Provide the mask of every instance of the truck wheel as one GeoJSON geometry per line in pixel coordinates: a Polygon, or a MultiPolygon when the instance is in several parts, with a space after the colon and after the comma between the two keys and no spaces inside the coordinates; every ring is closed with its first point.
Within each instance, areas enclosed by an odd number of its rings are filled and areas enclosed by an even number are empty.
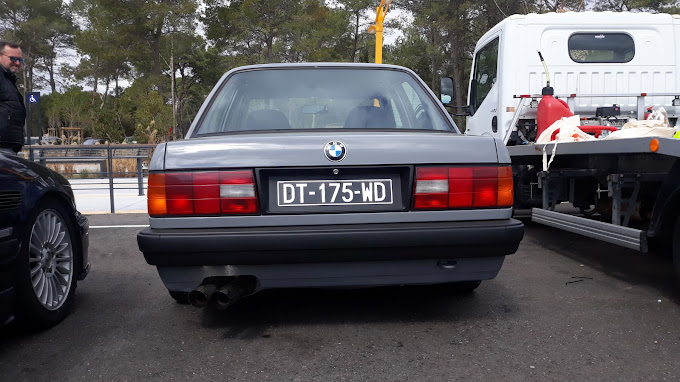
{"type": "Polygon", "coordinates": [[[63,320],[69,312],[73,303],[81,257],[74,225],[66,210],[56,200],[43,200],[32,213],[24,232],[17,266],[16,281],[16,310],[18,321],[29,330],[40,330],[48,328],[63,320]]]}
{"type": "Polygon", "coordinates": [[[673,260],[676,272],[676,277],[680,283],[680,218],[679,216],[675,223],[673,234],[672,252],[673,256],[673,260]]]}

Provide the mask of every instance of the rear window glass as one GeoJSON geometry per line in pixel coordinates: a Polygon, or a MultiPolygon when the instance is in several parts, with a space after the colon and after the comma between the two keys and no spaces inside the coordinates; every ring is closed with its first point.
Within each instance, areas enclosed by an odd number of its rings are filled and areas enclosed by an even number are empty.
{"type": "Polygon", "coordinates": [[[195,134],[201,135],[260,130],[287,130],[339,128],[356,129],[405,129],[428,130],[454,130],[434,100],[416,78],[405,72],[381,69],[300,68],[271,69],[267,68],[240,72],[231,76],[214,97],[195,134]]]}
{"type": "Polygon", "coordinates": [[[568,43],[569,54],[572,60],[579,63],[625,63],[631,61],[635,54],[635,46],[634,41],[630,35],[623,33],[577,33],[570,36],[568,43]]]}

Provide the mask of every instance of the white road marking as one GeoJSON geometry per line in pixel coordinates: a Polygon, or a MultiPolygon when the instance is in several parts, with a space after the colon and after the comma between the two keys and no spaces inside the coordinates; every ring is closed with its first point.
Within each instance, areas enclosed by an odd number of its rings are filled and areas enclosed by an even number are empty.
{"type": "MultiPolygon", "coordinates": [[[[96,215],[111,214],[110,209],[96,211],[78,207],[78,209],[82,214],[87,215],[96,215]]],[[[147,213],[147,209],[141,210],[121,210],[118,208],[116,208],[116,214],[121,214],[142,213],[147,213]]]]}
{"type": "MultiPolygon", "coordinates": [[[[106,194],[98,195],[76,195],[77,198],[109,198],[109,194],[107,192],[106,194]]],[[[124,195],[118,194],[114,196],[116,197],[114,198],[120,198],[125,197],[129,198],[130,197],[141,197],[137,195],[131,195],[133,194],[128,195],[124,195]]],[[[146,195],[144,196],[140,196],[146,200],[146,195]]]]}
{"type": "Polygon", "coordinates": [[[88,227],[92,229],[97,228],[140,228],[149,227],[148,223],[147,225],[113,225],[93,226],[88,227]]]}

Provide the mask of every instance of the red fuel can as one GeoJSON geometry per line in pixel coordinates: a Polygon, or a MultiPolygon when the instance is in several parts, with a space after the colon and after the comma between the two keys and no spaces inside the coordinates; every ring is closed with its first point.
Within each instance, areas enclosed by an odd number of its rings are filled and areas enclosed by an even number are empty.
{"type": "Polygon", "coordinates": [[[564,117],[569,117],[574,115],[570,110],[568,104],[562,100],[554,98],[554,91],[552,87],[544,87],[542,90],[542,97],[538,104],[537,115],[537,138],[556,121],[564,117]]]}

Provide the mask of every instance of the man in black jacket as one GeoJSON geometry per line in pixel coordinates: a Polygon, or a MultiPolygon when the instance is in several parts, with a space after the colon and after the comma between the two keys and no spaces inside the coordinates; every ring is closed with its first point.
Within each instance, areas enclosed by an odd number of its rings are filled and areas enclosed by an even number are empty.
{"type": "Polygon", "coordinates": [[[22,148],[24,141],[24,128],[26,113],[23,98],[16,85],[16,74],[20,69],[24,61],[20,47],[16,44],[4,41],[0,41],[0,148],[9,148],[17,152],[22,148]]]}

